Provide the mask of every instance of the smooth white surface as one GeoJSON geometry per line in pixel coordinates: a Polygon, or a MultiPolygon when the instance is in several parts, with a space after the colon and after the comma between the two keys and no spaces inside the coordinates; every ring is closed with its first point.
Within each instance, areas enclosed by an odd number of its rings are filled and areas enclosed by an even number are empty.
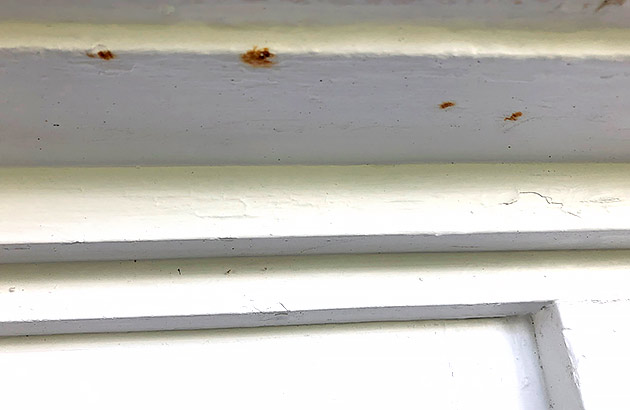
{"type": "Polygon", "coordinates": [[[628,351],[630,344],[630,303],[629,294],[630,284],[625,285],[625,297],[620,299],[595,299],[579,302],[561,302],[557,304],[563,328],[562,333],[567,346],[575,379],[579,386],[585,410],[605,409],[618,410],[627,409],[630,396],[627,386],[627,370],[630,366],[630,355],[628,351]]]}
{"type": "Polygon", "coordinates": [[[252,326],[258,321],[261,325],[362,320],[396,320],[449,317],[494,316],[531,313],[545,301],[624,298],[627,293],[630,255],[627,251],[549,252],[317,256],[265,258],[225,258],[217,259],[0,265],[0,325],[6,325],[4,334],[55,333],[66,331],[82,331],[133,330],[134,321],[141,329],[166,329],[191,327],[252,326]]]}
{"type": "Polygon", "coordinates": [[[508,319],[391,323],[385,324],[287,327],[244,330],[60,337],[0,338],[0,383],[3,387],[3,406],[14,409],[60,407],[65,409],[106,408],[206,408],[215,406],[232,409],[253,408],[271,409],[320,408],[425,408],[437,409],[540,410],[548,408],[530,321],[524,317],[508,319]]]}
{"type": "Polygon", "coordinates": [[[602,7],[602,1],[575,0],[522,1],[518,0],[473,1],[469,0],[453,0],[448,2],[436,0],[314,0],[309,1],[291,0],[268,0],[262,1],[240,0],[173,0],[156,2],[152,0],[50,0],[43,2],[35,0],[5,0],[0,20],[22,20],[48,22],[135,23],[167,23],[200,22],[209,24],[242,25],[257,24],[316,25],[329,25],[353,22],[379,23],[450,24],[472,23],[493,27],[520,27],[557,30],[561,28],[568,29],[572,27],[628,27],[629,8],[611,1],[609,6],[602,7]]]}
{"type": "Polygon", "coordinates": [[[0,169],[0,215],[0,262],[99,259],[187,257],[301,253],[436,251],[530,249],[570,249],[577,247],[607,248],[628,246],[630,167],[624,164],[550,164],[460,165],[456,164],[336,167],[213,167],[70,169],[0,169]]]}
{"type": "MultiPolygon", "coordinates": [[[[568,58],[583,59],[594,58],[606,60],[627,59],[630,55],[630,47],[627,43],[630,33],[629,28],[568,26],[556,25],[553,30],[536,30],[532,27],[496,27],[472,24],[445,24],[441,22],[420,25],[401,22],[383,24],[353,20],[341,25],[300,25],[290,24],[266,25],[259,22],[237,25],[222,25],[188,24],[178,25],[156,24],[107,24],[7,22],[0,21],[0,50],[33,52],[46,50],[52,53],[46,55],[86,57],[85,52],[96,46],[111,48],[115,52],[157,54],[174,64],[186,54],[195,55],[207,62],[208,55],[230,54],[233,60],[254,44],[270,47],[284,56],[299,57],[311,56],[321,63],[333,56],[343,56],[356,59],[358,64],[366,61],[366,57],[437,56],[528,58],[568,58]]],[[[165,66],[164,74],[174,74],[165,66]]],[[[222,64],[222,69],[230,67],[222,64]]],[[[214,67],[217,72],[224,71],[214,67]]]]}

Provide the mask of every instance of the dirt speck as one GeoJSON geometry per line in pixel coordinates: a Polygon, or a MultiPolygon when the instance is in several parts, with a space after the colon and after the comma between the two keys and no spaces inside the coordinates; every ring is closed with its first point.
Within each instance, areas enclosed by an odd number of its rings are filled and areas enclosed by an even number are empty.
{"type": "Polygon", "coordinates": [[[11,293],[15,292],[16,288],[15,287],[11,287],[8,289],[10,293],[11,293]]]}
{"type": "Polygon", "coordinates": [[[250,50],[241,55],[241,60],[245,63],[250,65],[254,67],[269,67],[276,63],[272,60],[275,56],[275,54],[271,53],[267,47],[260,49],[255,46],[250,50]]]}
{"type": "Polygon", "coordinates": [[[595,9],[594,13],[598,12],[605,7],[612,5],[621,6],[625,3],[626,0],[603,0],[597,8],[595,9]]]}
{"type": "Polygon", "coordinates": [[[455,102],[451,101],[444,101],[446,102],[442,102],[439,106],[440,109],[446,109],[450,107],[452,107],[456,105],[455,102]]]}
{"type": "Polygon", "coordinates": [[[228,269],[225,273],[225,275],[228,275],[232,273],[232,269],[228,269]]]}
{"type": "Polygon", "coordinates": [[[105,60],[110,60],[116,58],[115,54],[109,50],[101,50],[95,53],[91,52],[87,52],[86,55],[91,58],[99,58],[105,60]]]}
{"type": "Polygon", "coordinates": [[[515,121],[520,117],[524,114],[523,113],[519,111],[517,112],[512,113],[509,117],[505,117],[504,120],[505,121],[515,121]]]}

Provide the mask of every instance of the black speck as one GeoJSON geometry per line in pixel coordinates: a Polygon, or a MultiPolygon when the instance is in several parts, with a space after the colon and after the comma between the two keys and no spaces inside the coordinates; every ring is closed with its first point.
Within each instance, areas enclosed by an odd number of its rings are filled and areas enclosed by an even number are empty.
{"type": "Polygon", "coordinates": [[[53,126],[58,127],[61,125],[59,124],[53,124],[53,126]]]}

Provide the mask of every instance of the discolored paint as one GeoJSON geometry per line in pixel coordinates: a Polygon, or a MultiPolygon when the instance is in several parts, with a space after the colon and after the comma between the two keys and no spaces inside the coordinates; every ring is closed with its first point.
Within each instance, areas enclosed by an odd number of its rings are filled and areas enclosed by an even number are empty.
{"type": "Polygon", "coordinates": [[[91,58],[99,58],[105,60],[110,60],[116,58],[116,55],[109,50],[101,50],[96,53],[89,52],[85,54],[91,58]]]}
{"type": "Polygon", "coordinates": [[[269,67],[276,63],[270,59],[275,58],[275,54],[271,53],[267,47],[259,49],[255,45],[252,49],[241,55],[241,60],[245,63],[255,67],[269,67]]]}
{"type": "Polygon", "coordinates": [[[515,121],[524,114],[520,111],[512,113],[510,116],[504,118],[504,121],[515,121]]]}
{"type": "Polygon", "coordinates": [[[627,0],[603,0],[600,4],[595,10],[595,13],[606,7],[611,5],[622,6],[625,2],[627,0]]]}

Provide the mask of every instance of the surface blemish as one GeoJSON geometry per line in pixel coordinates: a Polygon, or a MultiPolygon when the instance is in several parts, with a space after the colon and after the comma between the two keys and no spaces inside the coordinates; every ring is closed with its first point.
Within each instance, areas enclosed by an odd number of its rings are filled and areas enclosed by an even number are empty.
{"type": "Polygon", "coordinates": [[[241,60],[245,63],[255,67],[269,67],[276,63],[270,59],[275,58],[275,54],[271,53],[267,47],[260,49],[255,46],[250,50],[241,55],[241,60]]]}
{"type": "Polygon", "coordinates": [[[515,121],[520,117],[524,114],[523,113],[519,111],[512,113],[509,117],[505,117],[504,120],[505,121],[515,121]]]}
{"type": "Polygon", "coordinates": [[[612,5],[621,6],[625,3],[626,0],[603,0],[600,4],[595,10],[594,13],[598,12],[605,7],[612,5]]]}
{"type": "Polygon", "coordinates": [[[456,105],[455,102],[451,101],[446,101],[444,102],[443,102],[439,105],[440,109],[444,109],[455,106],[456,105]]]}
{"type": "Polygon", "coordinates": [[[109,50],[101,50],[94,53],[92,52],[87,52],[86,55],[91,58],[99,58],[105,60],[110,60],[116,58],[116,55],[109,50]]]}

